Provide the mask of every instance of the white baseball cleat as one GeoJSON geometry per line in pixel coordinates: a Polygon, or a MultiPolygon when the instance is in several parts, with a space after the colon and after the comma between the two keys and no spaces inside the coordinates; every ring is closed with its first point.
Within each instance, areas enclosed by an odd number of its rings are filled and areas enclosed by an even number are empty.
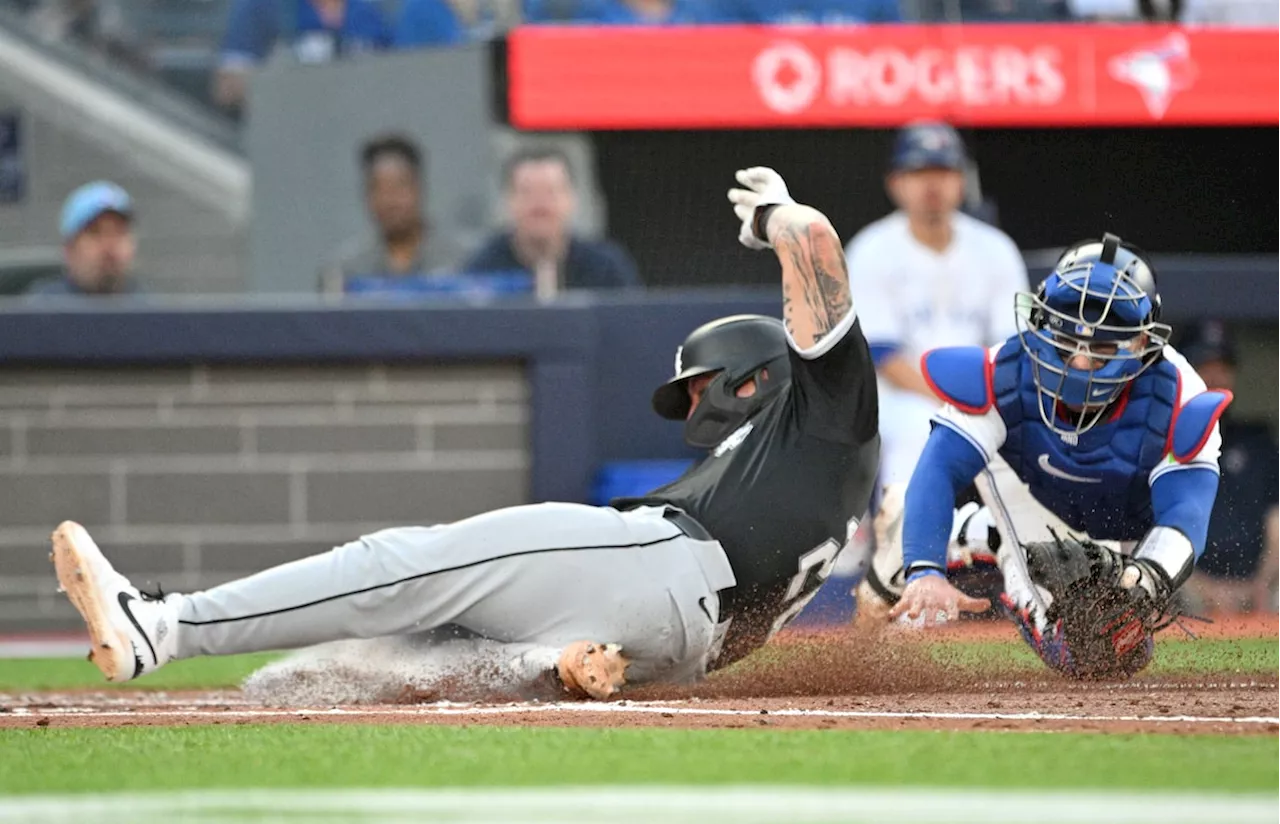
{"type": "Polygon", "coordinates": [[[87,531],[77,523],[66,520],[53,532],[51,556],[60,585],[85,621],[92,643],[89,658],[111,682],[124,682],[155,670],[172,659],[176,652],[180,595],[157,597],[142,593],[111,566],[87,531]]]}

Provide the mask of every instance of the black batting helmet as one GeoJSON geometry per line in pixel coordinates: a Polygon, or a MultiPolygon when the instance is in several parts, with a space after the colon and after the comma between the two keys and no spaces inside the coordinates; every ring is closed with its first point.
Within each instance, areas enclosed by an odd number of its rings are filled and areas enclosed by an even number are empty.
{"type": "Polygon", "coordinates": [[[738,315],[718,319],[695,329],[677,350],[674,376],[653,393],[652,406],[660,416],[673,420],[686,420],[685,439],[690,445],[706,448],[714,446],[759,410],[769,397],[788,383],[790,376],[790,362],[785,328],[779,319],[757,315],[738,315]],[[707,387],[693,416],[689,416],[691,401],[685,384],[695,376],[719,373],[707,387]],[[749,398],[737,398],[736,390],[752,378],[756,380],[757,392],[749,398]]]}

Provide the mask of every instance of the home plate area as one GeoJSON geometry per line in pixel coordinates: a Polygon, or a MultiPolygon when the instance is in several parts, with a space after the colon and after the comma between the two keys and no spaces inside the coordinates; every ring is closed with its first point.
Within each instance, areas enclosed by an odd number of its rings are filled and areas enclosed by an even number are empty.
{"type": "Polygon", "coordinates": [[[835,636],[812,634],[802,637],[803,651],[787,641],[769,666],[735,667],[694,686],[639,686],[617,701],[520,702],[498,697],[469,696],[472,700],[422,689],[406,690],[390,703],[271,701],[236,690],[174,691],[103,689],[0,695],[0,728],[281,723],[338,723],[703,728],[1026,730],[1048,731],[1147,732],[1174,734],[1275,734],[1280,728],[1280,703],[1274,674],[1142,675],[1123,683],[1078,683],[1044,672],[1019,669],[1017,680],[975,676],[971,670],[949,668],[933,660],[918,644],[852,644],[835,636]]]}
{"type": "Polygon", "coordinates": [[[0,717],[0,728],[39,726],[76,727],[318,722],[398,724],[487,724],[494,725],[719,728],[773,727],[783,729],[889,729],[1006,730],[1264,734],[1278,731],[1275,683],[1252,682],[1236,684],[1148,684],[1129,690],[1062,691],[1016,696],[1017,684],[1002,691],[997,684],[975,693],[945,693],[880,700],[849,697],[816,698],[700,699],[655,702],[462,704],[443,702],[421,705],[271,708],[247,703],[227,693],[63,693],[0,697],[7,709],[0,717]],[[1195,707],[1194,714],[1176,707],[1195,707]]]}

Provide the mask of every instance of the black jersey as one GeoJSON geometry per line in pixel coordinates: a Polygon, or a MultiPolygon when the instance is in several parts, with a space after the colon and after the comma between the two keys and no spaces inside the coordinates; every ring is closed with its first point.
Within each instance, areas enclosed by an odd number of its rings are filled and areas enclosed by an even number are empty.
{"type": "Polygon", "coordinates": [[[752,652],[805,607],[829,574],[837,554],[847,543],[870,502],[879,461],[877,390],[873,362],[857,319],[835,330],[807,356],[790,349],[792,380],[756,413],[678,479],[639,498],[613,500],[616,508],[670,504],[692,515],[724,547],[738,584],[722,598],[721,620],[731,619],[717,668],[752,652]]]}

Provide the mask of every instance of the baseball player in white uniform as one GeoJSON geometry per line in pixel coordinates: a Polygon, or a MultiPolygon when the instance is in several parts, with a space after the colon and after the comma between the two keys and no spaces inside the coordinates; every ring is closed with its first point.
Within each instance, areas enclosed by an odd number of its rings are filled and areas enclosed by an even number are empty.
{"type": "Polygon", "coordinates": [[[944,123],[926,122],[906,126],[897,136],[886,186],[897,210],[865,227],[849,243],[846,250],[850,270],[860,273],[852,288],[876,366],[880,401],[881,487],[907,483],[930,432],[930,419],[941,405],[921,374],[919,359],[927,350],[946,345],[994,345],[1016,333],[1011,309],[1015,294],[1029,289],[1025,264],[1014,242],[1000,230],[958,211],[965,194],[965,170],[968,162],[963,143],[954,129],[944,123]]]}

